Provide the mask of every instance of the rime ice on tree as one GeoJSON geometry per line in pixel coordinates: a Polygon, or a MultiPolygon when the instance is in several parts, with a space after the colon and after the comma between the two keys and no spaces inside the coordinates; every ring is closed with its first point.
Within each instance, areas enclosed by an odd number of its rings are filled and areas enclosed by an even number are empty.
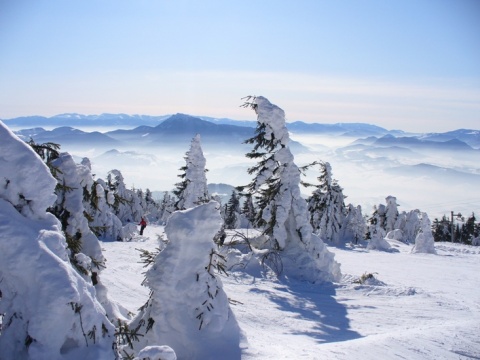
{"type": "Polygon", "coordinates": [[[425,253],[436,254],[435,246],[434,244],[434,240],[431,228],[431,223],[426,213],[422,211],[421,220],[421,230],[417,235],[415,241],[415,245],[412,249],[412,253],[425,253]]]}
{"type": "Polygon", "coordinates": [[[345,208],[343,190],[332,176],[332,172],[331,165],[327,162],[319,162],[321,175],[318,177],[319,183],[312,195],[308,200],[308,209],[311,217],[310,220],[316,234],[318,234],[322,240],[327,240],[334,244],[339,245],[341,238],[341,229],[345,220],[346,206],[345,208]]]}
{"type": "Polygon", "coordinates": [[[143,335],[138,342],[133,343],[136,352],[146,346],[167,345],[173,348],[179,359],[211,359],[215,358],[240,359],[240,330],[233,314],[230,309],[227,296],[223,289],[222,282],[215,272],[221,260],[216,252],[217,247],[212,239],[219,230],[222,224],[218,203],[213,201],[187,210],[174,212],[169,219],[165,229],[169,242],[165,249],[157,255],[151,267],[146,274],[146,284],[152,290],[151,297],[131,324],[130,328],[138,328],[143,335]]]}
{"type": "Polygon", "coordinates": [[[334,281],[340,278],[340,267],[319,237],[313,234],[308,218],[307,202],[300,195],[300,169],[295,165],[293,156],[288,146],[289,142],[289,135],[285,125],[285,112],[277,106],[272,104],[264,97],[255,97],[247,104],[255,110],[258,116],[257,121],[256,135],[245,142],[255,145],[247,157],[259,160],[258,164],[249,169],[249,174],[256,174],[251,183],[245,187],[249,193],[256,197],[259,211],[255,220],[257,226],[263,227],[264,231],[273,241],[273,248],[278,250],[281,255],[285,275],[314,282],[321,281],[334,281]]]}
{"type": "Polygon", "coordinates": [[[3,176],[0,180],[0,258],[1,290],[0,313],[4,315],[0,338],[0,358],[5,359],[58,359],[65,358],[114,359],[115,355],[112,348],[114,341],[114,327],[105,315],[105,311],[97,300],[93,286],[85,281],[73,268],[68,258],[66,239],[62,234],[60,222],[52,214],[45,212],[55,201],[54,189],[57,183],[47,167],[32,149],[14,135],[0,122],[0,172],[3,176]]]}
{"type": "Polygon", "coordinates": [[[174,192],[179,199],[175,207],[179,210],[187,209],[209,201],[210,197],[208,193],[207,182],[205,172],[206,160],[203,154],[200,141],[200,135],[198,134],[192,139],[190,149],[185,155],[186,165],[180,169],[184,171],[179,177],[182,177],[182,181],[176,184],[177,188],[174,192]]]}

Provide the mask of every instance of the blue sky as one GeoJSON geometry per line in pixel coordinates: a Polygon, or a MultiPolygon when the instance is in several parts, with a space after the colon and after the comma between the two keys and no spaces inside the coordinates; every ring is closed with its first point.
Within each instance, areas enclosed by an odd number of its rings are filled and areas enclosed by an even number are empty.
{"type": "Polygon", "coordinates": [[[88,114],[115,113],[161,115],[179,112],[191,114],[239,119],[255,119],[253,112],[240,107],[242,96],[263,95],[284,109],[289,121],[324,122],[366,122],[392,129],[419,131],[444,131],[459,128],[480,128],[480,1],[476,0],[343,0],[252,1],[74,0],[0,0],[0,119],[34,114],[48,116],[69,112],[88,114]]]}

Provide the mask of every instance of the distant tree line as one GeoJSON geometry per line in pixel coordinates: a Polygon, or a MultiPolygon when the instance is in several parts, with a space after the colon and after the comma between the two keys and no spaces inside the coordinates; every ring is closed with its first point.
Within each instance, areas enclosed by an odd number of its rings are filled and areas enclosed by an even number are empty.
{"type": "Polygon", "coordinates": [[[480,223],[476,222],[476,218],[473,212],[463,223],[455,222],[455,220],[450,219],[449,220],[445,214],[441,219],[435,218],[435,219],[432,225],[432,229],[435,241],[440,241],[457,242],[472,245],[478,245],[476,239],[480,238],[480,223]]]}

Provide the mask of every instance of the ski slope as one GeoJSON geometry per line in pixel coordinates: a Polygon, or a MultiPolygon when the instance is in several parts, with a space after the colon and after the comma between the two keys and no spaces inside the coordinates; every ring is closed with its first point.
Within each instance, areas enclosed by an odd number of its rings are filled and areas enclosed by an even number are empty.
{"type": "MultiPolygon", "coordinates": [[[[410,253],[412,246],[390,240],[395,252],[368,251],[361,247],[341,249],[329,247],[341,264],[343,277],[339,283],[323,285],[278,280],[272,274],[261,271],[230,271],[228,277],[222,276],[224,288],[231,301],[231,307],[243,332],[242,359],[427,359],[480,359],[480,248],[457,244],[436,243],[437,255],[410,253]],[[361,284],[356,282],[365,273],[375,275],[361,284]]],[[[108,268],[102,273],[102,281],[107,287],[111,298],[121,304],[133,314],[148,299],[149,289],[142,286],[144,268],[136,249],[154,250],[159,247],[159,238],[163,233],[163,226],[149,225],[142,237],[136,236],[132,242],[101,242],[108,268]]],[[[223,359],[220,353],[217,359],[223,359]]]]}

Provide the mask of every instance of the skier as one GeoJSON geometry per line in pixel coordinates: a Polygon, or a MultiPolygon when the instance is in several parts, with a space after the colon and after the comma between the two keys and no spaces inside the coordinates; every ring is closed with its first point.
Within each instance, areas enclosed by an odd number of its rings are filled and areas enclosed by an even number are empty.
{"type": "Polygon", "coordinates": [[[143,232],[147,224],[143,217],[142,217],[140,222],[141,223],[137,224],[141,226],[140,231],[140,235],[143,235],[143,232]]]}

